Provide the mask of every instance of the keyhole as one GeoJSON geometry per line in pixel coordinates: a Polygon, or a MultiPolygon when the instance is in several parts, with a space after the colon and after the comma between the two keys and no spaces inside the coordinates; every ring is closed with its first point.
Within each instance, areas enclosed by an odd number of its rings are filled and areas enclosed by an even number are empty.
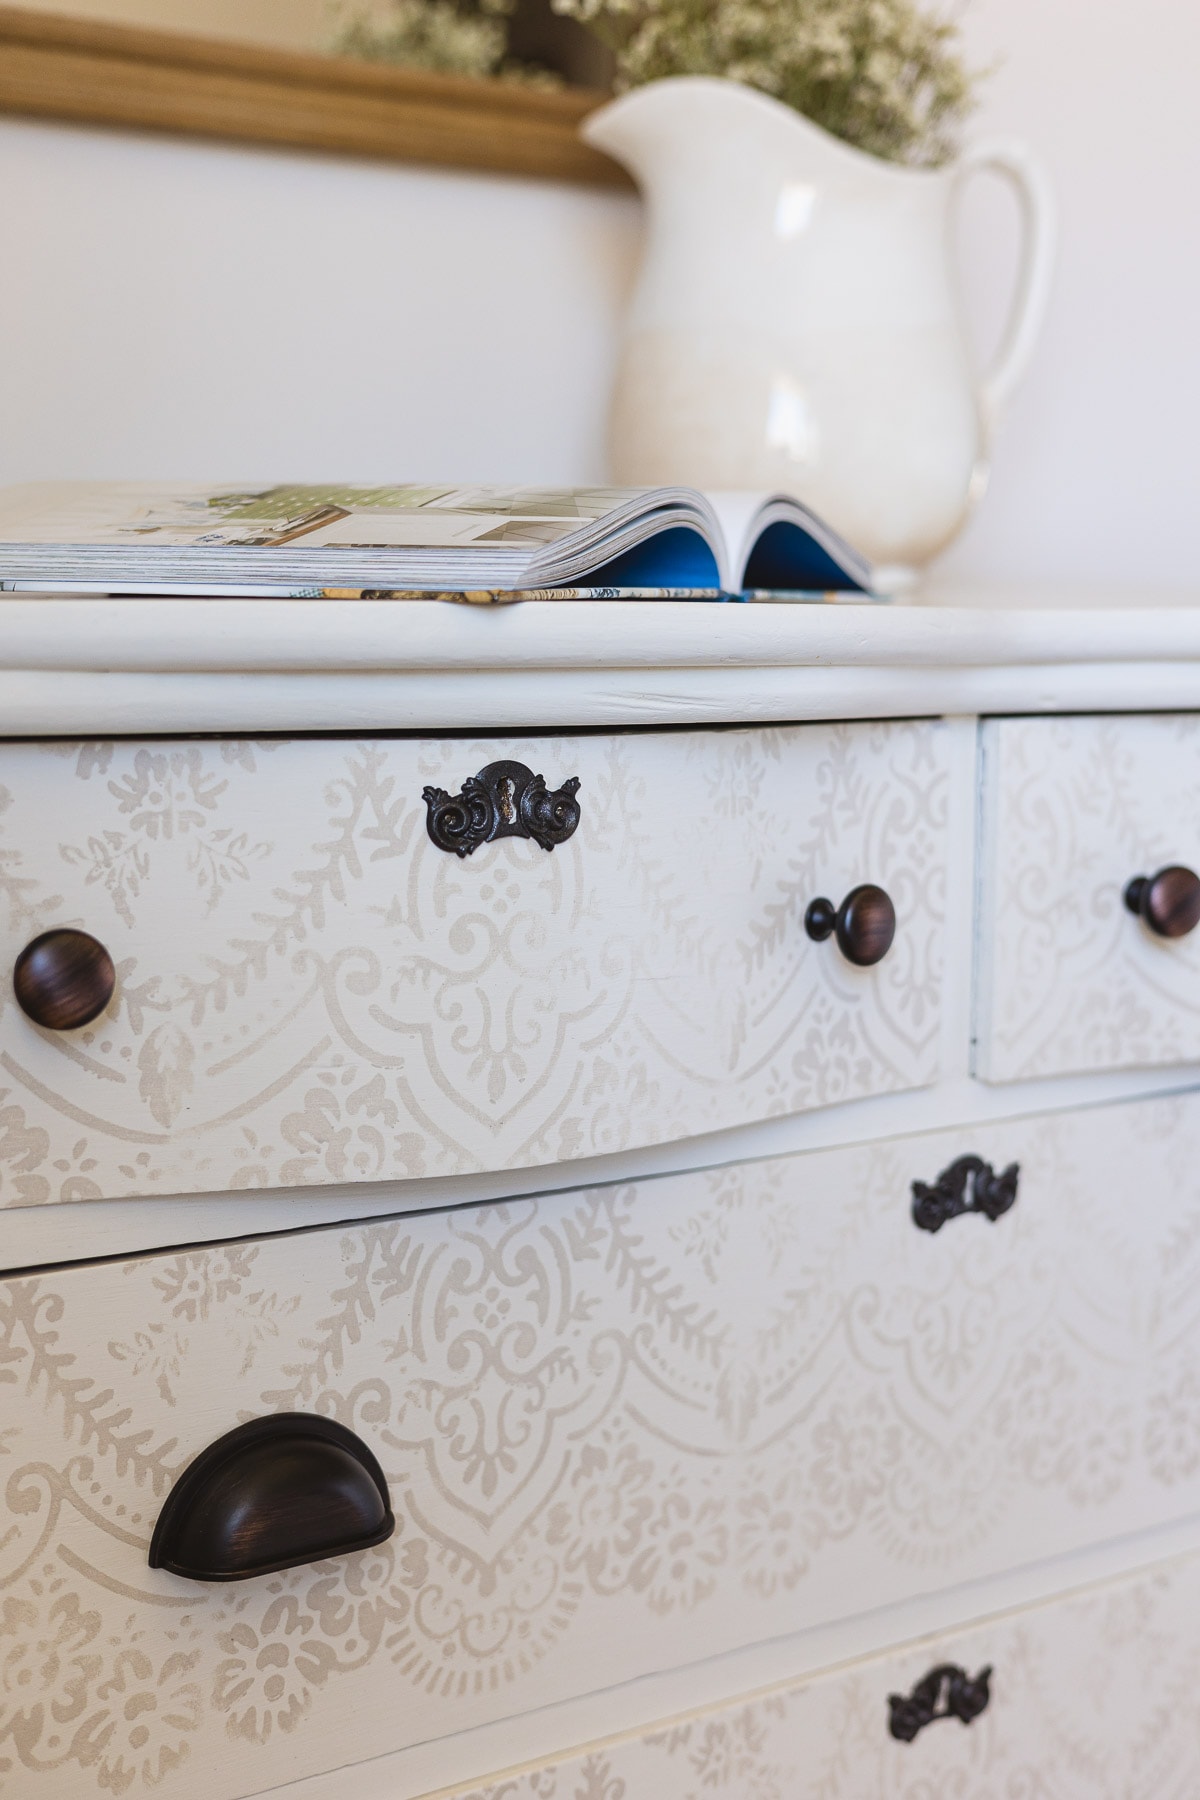
{"type": "Polygon", "coordinates": [[[513,804],[514,784],[511,778],[505,777],[499,782],[498,793],[501,814],[505,824],[512,824],[515,820],[515,812],[513,804]]]}

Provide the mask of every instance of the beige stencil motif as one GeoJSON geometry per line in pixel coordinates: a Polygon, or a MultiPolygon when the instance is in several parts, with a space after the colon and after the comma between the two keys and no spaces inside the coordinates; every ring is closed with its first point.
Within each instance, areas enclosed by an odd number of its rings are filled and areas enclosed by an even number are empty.
{"type": "Polygon", "coordinates": [[[0,927],[9,967],[29,938],[52,925],[77,924],[105,941],[119,970],[117,997],[99,1021],[77,1033],[40,1032],[6,995],[0,1015],[0,1206],[106,1197],[367,1181],[557,1163],[934,1080],[946,853],[946,733],[936,722],[525,740],[392,740],[3,746],[0,750],[0,927]],[[509,755],[533,762],[552,782],[579,775],[582,822],[573,839],[549,854],[527,840],[505,839],[462,861],[429,842],[421,793],[427,783],[453,790],[486,763],[509,755]],[[887,885],[900,917],[895,948],[876,970],[855,970],[802,931],[807,901],[869,879],[887,885]]]}
{"type": "Polygon", "coordinates": [[[1200,717],[1004,719],[985,725],[986,817],[981,948],[981,1071],[989,1080],[1006,1081],[1075,1072],[1165,1065],[1200,1059],[1200,932],[1173,942],[1155,937],[1122,903],[1129,880],[1180,862],[1200,871],[1200,717]]]}
{"type": "Polygon", "coordinates": [[[157,1789],[191,1800],[224,1800],[342,1763],[351,1716],[356,1756],[377,1755],[566,1698],[1191,1515],[1200,1503],[1200,1184],[1194,1154],[1198,1098],[1026,1121],[683,1176],[7,1280],[0,1292],[0,1795],[55,1800],[157,1789]],[[145,1555],[156,1512],[180,1468],[239,1420],[297,1408],[336,1417],[370,1443],[387,1473],[399,1528],[379,1549],[228,1587],[206,1587],[148,1569],[145,1555]],[[965,1216],[932,1237],[911,1224],[909,1188],[967,1150],[1022,1168],[1018,1203],[997,1223],[965,1216]]]}

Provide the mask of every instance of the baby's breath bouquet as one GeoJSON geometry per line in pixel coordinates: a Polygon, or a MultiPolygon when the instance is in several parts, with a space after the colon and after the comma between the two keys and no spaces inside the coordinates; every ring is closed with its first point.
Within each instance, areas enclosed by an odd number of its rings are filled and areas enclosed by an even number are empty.
{"type": "Polygon", "coordinates": [[[340,54],[446,74],[503,79],[550,87],[561,85],[554,71],[512,56],[509,37],[517,0],[346,0],[334,10],[339,23],[333,46],[340,54]]]}
{"type": "Polygon", "coordinates": [[[933,167],[950,159],[956,151],[958,130],[973,105],[974,77],[961,60],[956,23],[922,9],[914,0],[551,0],[555,11],[584,23],[615,52],[618,88],[625,89],[665,77],[685,75],[723,76],[743,82],[784,102],[843,140],[881,158],[933,167]]]}
{"type": "Polygon", "coordinates": [[[446,73],[487,76],[499,73],[505,60],[508,22],[513,0],[481,0],[477,3],[460,4],[458,0],[392,0],[385,17],[375,7],[366,8],[344,19],[335,46],[343,54],[446,73]]]}

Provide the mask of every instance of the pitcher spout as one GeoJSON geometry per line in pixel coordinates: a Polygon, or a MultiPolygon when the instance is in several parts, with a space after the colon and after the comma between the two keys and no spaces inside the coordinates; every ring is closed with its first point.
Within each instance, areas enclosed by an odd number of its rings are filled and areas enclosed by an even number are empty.
{"type": "Polygon", "coordinates": [[[802,158],[805,170],[833,169],[844,161],[874,167],[876,162],[840,142],[781,102],[737,82],[702,76],[681,76],[660,80],[630,91],[586,117],[579,130],[587,144],[620,162],[648,192],[676,173],[694,178],[719,173],[725,186],[737,169],[784,175],[802,158]]]}
{"type": "Polygon", "coordinates": [[[620,162],[646,190],[672,170],[686,164],[693,175],[709,165],[727,162],[735,144],[743,157],[754,143],[752,154],[786,154],[789,137],[803,124],[793,111],[737,83],[700,76],[683,76],[662,80],[628,92],[587,117],[579,128],[586,143],[620,162]]]}

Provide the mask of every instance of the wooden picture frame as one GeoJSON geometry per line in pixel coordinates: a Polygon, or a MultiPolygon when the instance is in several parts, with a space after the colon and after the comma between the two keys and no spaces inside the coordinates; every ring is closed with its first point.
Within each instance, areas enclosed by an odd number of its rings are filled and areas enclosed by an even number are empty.
{"type": "Polygon", "coordinates": [[[545,90],[502,82],[446,76],[344,58],[282,50],[69,17],[0,5],[0,113],[140,129],[613,187],[630,187],[627,172],[578,138],[578,123],[606,97],[588,89],[545,90]]]}

